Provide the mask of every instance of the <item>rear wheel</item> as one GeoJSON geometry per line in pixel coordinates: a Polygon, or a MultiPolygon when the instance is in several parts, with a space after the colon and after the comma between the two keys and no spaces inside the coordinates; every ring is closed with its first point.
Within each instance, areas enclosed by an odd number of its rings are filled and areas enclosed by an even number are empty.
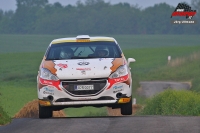
{"type": "Polygon", "coordinates": [[[124,115],[132,115],[132,100],[131,98],[130,102],[126,103],[121,105],[121,114],[124,115]]]}
{"type": "Polygon", "coordinates": [[[53,114],[53,111],[51,107],[44,107],[39,104],[39,118],[51,118],[53,114]]]}

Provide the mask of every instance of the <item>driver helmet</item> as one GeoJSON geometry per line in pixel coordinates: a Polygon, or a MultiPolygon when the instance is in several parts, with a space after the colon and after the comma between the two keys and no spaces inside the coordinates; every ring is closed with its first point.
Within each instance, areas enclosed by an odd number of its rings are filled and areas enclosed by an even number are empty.
{"type": "Polygon", "coordinates": [[[108,52],[108,51],[105,46],[97,46],[95,50],[95,52],[98,56],[103,57],[107,56],[108,52]]]}
{"type": "Polygon", "coordinates": [[[60,55],[61,58],[64,59],[72,59],[70,58],[74,56],[73,51],[71,48],[66,47],[62,49],[60,55]]]}

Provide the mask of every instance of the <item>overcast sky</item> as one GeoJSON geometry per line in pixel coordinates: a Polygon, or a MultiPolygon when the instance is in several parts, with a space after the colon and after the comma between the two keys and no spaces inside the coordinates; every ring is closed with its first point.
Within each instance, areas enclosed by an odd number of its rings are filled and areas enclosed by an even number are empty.
{"type": "MultiPolygon", "coordinates": [[[[191,2],[191,0],[103,0],[106,2],[110,2],[111,4],[115,4],[121,2],[126,2],[132,4],[130,5],[134,5],[138,4],[139,7],[144,8],[148,7],[149,6],[154,6],[152,5],[164,2],[168,4],[173,6],[177,6],[178,3],[182,2],[186,2],[190,4],[191,2]]],[[[16,8],[16,0],[0,0],[0,9],[5,10],[3,11],[11,10],[15,10],[16,8]]],[[[51,3],[60,2],[61,4],[65,6],[66,5],[70,4],[75,5],[77,0],[48,0],[50,4],[51,3]]],[[[83,3],[86,0],[82,0],[83,3]]]]}

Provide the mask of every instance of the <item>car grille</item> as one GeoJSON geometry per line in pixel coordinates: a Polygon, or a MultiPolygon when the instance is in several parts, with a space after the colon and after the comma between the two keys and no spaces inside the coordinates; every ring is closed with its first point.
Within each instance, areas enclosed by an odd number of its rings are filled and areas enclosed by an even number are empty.
{"type": "Polygon", "coordinates": [[[61,84],[62,86],[68,94],[75,96],[91,95],[96,95],[103,91],[103,90],[105,87],[107,83],[107,79],[92,79],[90,80],[80,80],[66,81],[62,81],[61,84]],[[78,85],[93,85],[94,87],[94,89],[92,90],[77,90],[73,89],[78,85]]]}

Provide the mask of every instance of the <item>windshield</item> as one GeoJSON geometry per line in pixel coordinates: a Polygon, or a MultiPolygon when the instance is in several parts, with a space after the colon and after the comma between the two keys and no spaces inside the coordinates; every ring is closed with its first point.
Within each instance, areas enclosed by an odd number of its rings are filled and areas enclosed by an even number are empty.
{"type": "Polygon", "coordinates": [[[94,58],[121,58],[121,50],[115,42],[110,42],[102,41],[100,42],[71,42],[55,44],[51,45],[46,55],[47,56],[46,60],[54,60],[71,59],[75,59],[94,58]]]}

